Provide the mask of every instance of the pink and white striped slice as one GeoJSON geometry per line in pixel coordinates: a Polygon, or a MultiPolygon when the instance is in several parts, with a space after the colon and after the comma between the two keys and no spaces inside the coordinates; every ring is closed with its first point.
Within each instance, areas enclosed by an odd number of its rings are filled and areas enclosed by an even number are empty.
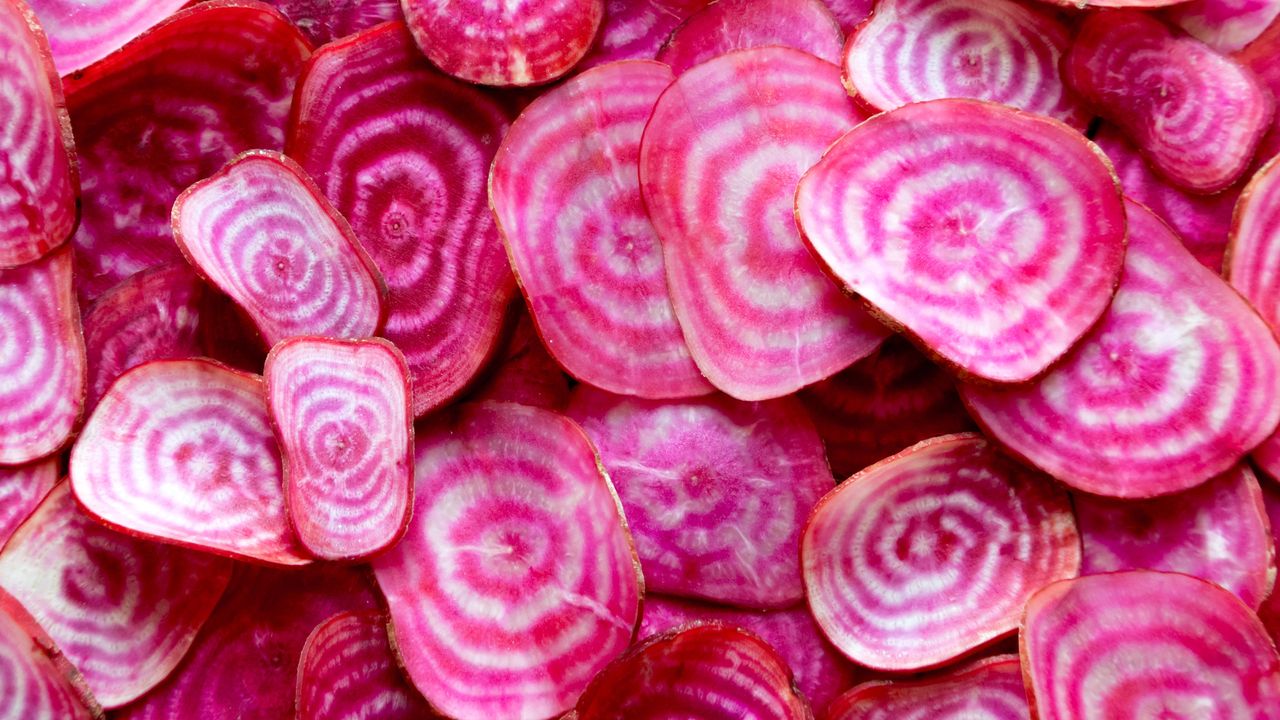
{"type": "Polygon", "coordinates": [[[316,48],[339,39],[352,35],[385,22],[404,19],[400,0],[264,0],[282,11],[299,29],[316,48]]]}
{"type": "Polygon", "coordinates": [[[186,5],[185,0],[27,0],[49,37],[53,59],[59,75],[69,75],[107,56],[186,5]]]}
{"type": "Polygon", "coordinates": [[[1243,48],[1263,33],[1280,15],[1280,0],[1192,0],[1171,8],[1163,14],[1187,32],[1220,52],[1233,52],[1243,48]]]}
{"type": "Polygon", "coordinates": [[[516,310],[517,317],[510,337],[490,370],[466,396],[467,401],[491,401],[512,402],[561,412],[567,405],[569,396],[569,381],[562,369],[550,355],[538,335],[521,301],[521,307],[516,310]]]}
{"type": "Polygon", "coordinates": [[[772,46],[788,47],[803,51],[833,64],[839,64],[844,38],[839,23],[822,0],[717,0],[691,16],[675,30],[657,55],[658,60],[671,66],[673,72],[678,75],[703,62],[736,50],[772,46]]]}
{"type": "Polygon", "coordinates": [[[833,705],[824,720],[976,720],[1028,720],[1029,710],[1019,659],[1017,655],[1001,655],[980,660],[941,674],[914,680],[879,680],[862,684],[843,695],[833,705]]]}
{"type": "Polygon", "coordinates": [[[653,60],[673,31],[692,14],[707,6],[709,0],[607,0],[603,22],[594,45],[578,67],[579,71],[610,62],[622,60],[653,60]]]}
{"type": "Polygon", "coordinates": [[[84,684],[84,680],[17,600],[0,589],[0,720],[97,720],[103,717],[102,710],[84,684]]]}
{"type": "Polygon", "coordinates": [[[2,547],[22,523],[35,509],[58,481],[58,458],[53,457],[20,466],[0,466],[0,547],[2,547]]]}

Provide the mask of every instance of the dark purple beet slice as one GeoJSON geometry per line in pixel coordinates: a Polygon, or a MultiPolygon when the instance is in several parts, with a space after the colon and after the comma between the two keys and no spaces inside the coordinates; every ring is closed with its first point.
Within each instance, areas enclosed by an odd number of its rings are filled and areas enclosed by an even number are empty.
{"type": "Polygon", "coordinates": [[[862,684],[843,695],[831,706],[825,720],[993,720],[1028,720],[1029,709],[1018,655],[1000,655],[983,659],[940,674],[913,680],[879,680],[862,684]]]}
{"type": "Polygon", "coordinates": [[[317,48],[338,39],[352,35],[386,21],[398,20],[403,18],[400,0],[265,0],[270,4],[281,10],[317,48]]]}
{"type": "Polygon", "coordinates": [[[466,398],[471,401],[491,400],[516,403],[560,411],[568,404],[569,385],[567,376],[547,351],[536,332],[521,300],[514,329],[490,371],[466,398]]]}
{"type": "Polygon", "coordinates": [[[607,0],[604,19],[594,45],[576,69],[580,70],[618,60],[645,60],[654,59],[662,46],[676,28],[687,18],[707,5],[709,0],[607,0]]]}
{"type": "Polygon", "coordinates": [[[183,7],[187,0],[27,0],[48,36],[53,58],[59,75],[68,75],[109,55],[183,7]]]}
{"type": "MultiPolygon", "coordinates": [[[[1269,527],[1276,553],[1280,553],[1280,485],[1274,479],[1263,474],[1260,483],[1263,495],[1264,504],[1269,520],[1269,527]]],[[[1272,591],[1263,602],[1258,611],[1260,617],[1267,628],[1274,642],[1280,645],[1280,595],[1273,586],[1272,591]]]]}
{"type": "Polygon", "coordinates": [[[85,720],[102,718],[102,711],[85,685],[84,680],[54,645],[52,641],[15,598],[0,590],[0,720],[85,720]]]}
{"type": "Polygon", "coordinates": [[[58,481],[58,459],[53,457],[24,465],[12,466],[0,466],[0,547],[3,547],[8,539],[35,509],[58,481]]]}
{"type": "Polygon", "coordinates": [[[1164,12],[1164,16],[1195,37],[1221,52],[1234,52],[1246,46],[1264,32],[1280,15],[1280,3],[1275,0],[1190,0],[1190,2],[1181,3],[1164,12]]]}
{"type": "Polygon", "coordinates": [[[671,36],[657,56],[658,60],[671,66],[673,73],[680,74],[698,64],[735,50],[772,46],[783,46],[803,51],[834,64],[839,64],[844,38],[838,22],[822,0],[717,0],[689,17],[671,36]]]}

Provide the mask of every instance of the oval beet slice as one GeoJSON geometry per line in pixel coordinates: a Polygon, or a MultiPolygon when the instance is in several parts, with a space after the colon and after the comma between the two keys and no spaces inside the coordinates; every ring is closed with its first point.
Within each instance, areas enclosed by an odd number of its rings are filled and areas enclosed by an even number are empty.
{"type": "Polygon", "coordinates": [[[1034,378],[1071,347],[1107,307],[1119,277],[1125,248],[1125,212],[1110,165],[1095,147],[1061,122],[976,100],[938,100],[909,105],[877,116],[844,135],[800,181],[794,212],[807,242],[834,275],[896,325],[900,325],[939,358],[966,375],[998,382],[1019,382],[1034,378]]]}
{"type": "Polygon", "coordinates": [[[746,404],[720,395],[681,401],[648,401],[615,396],[581,384],[572,394],[567,414],[579,422],[597,447],[603,463],[617,489],[635,540],[647,587],[658,592],[709,599],[747,607],[784,607],[801,601],[803,594],[797,555],[800,531],[814,504],[834,486],[820,440],[802,404],[791,398],[746,404]]]}
{"type": "Polygon", "coordinates": [[[36,508],[58,481],[58,461],[56,457],[43,460],[19,466],[0,466],[0,547],[2,547],[22,523],[36,508]]]}
{"type": "Polygon", "coordinates": [[[438,72],[424,60],[402,23],[386,24],[320,50],[309,63],[298,89],[288,151],[312,176],[330,201],[350,222],[355,235],[383,274],[389,287],[388,314],[383,334],[404,353],[413,379],[414,413],[418,417],[458,395],[478,374],[500,340],[503,319],[516,288],[494,220],[487,207],[485,184],[493,156],[508,126],[508,114],[493,99],[438,72]]]}
{"type": "Polygon", "coordinates": [[[265,0],[270,4],[280,9],[317,48],[338,39],[349,36],[384,22],[403,19],[400,0],[265,0]]]}
{"type": "Polygon", "coordinates": [[[880,680],[862,684],[840,697],[830,708],[825,720],[968,720],[979,717],[989,720],[1025,720],[1030,716],[1019,659],[1016,655],[1001,655],[977,661],[945,673],[917,680],[880,680]]]}
{"type": "Polygon", "coordinates": [[[71,452],[70,479],[76,497],[90,514],[111,526],[132,534],[238,558],[283,565],[308,563],[300,553],[285,516],[280,455],[270,423],[260,376],[234,371],[208,359],[154,361],[128,371],[107,391],[71,452]]]}
{"type": "Polygon", "coordinates": [[[310,50],[305,40],[283,16],[268,6],[249,0],[213,0],[197,3],[167,19],[110,56],[67,78],[65,86],[78,152],[84,196],[81,222],[74,238],[77,251],[77,291],[82,300],[90,300],[139,270],[183,260],[172,238],[170,210],[179,192],[194,182],[211,175],[238,152],[256,148],[281,149],[294,80],[310,50]]]}
{"type": "Polygon", "coordinates": [[[575,378],[615,393],[658,398],[698,396],[713,390],[695,366],[675,317],[667,287],[663,251],[642,200],[637,171],[642,134],[657,99],[674,79],[668,67],[656,61],[617,62],[580,74],[538,98],[524,110],[504,140],[494,162],[489,185],[490,202],[535,323],[549,350],[575,378]]]}
{"type": "Polygon", "coordinates": [[[1164,15],[1187,32],[1220,52],[1233,52],[1241,49],[1259,36],[1280,14],[1280,3],[1275,0],[1192,0],[1169,9],[1164,15]]]}
{"type": "Polygon", "coordinates": [[[658,60],[671,66],[673,73],[680,74],[698,64],[735,50],[772,46],[782,46],[800,50],[832,63],[839,63],[844,38],[837,21],[822,0],[718,0],[692,15],[674,32],[657,56],[658,60]]]}
{"type": "Polygon", "coordinates": [[[302,650],[298,674],[297,720],[420,720],[437,717],[419,694],[400,673],[388,639],[386,616],[379,611],[339,613],[318,625],[308,638],[302,650]]]}
{"type": "Polygon", "coordinates": [[[804,580],[811,611],[831,642],[856,663],[883,670],[917,670],[938,666],[1013,632],[1026,599],[1049,582],[1077,575],[1080,563],[1080,543],[1067,494],[1049,479],[1004,457],[978,435],[957,434],[924,441],[853,476],[826,496],[811,515],[801,545],[804,580]]]}
{"type": "Polygon", "coordinates": [[[277,343],[267,358],[264,373],[268,406],[284,458],[286,510],[302,546],[315,557],[332,561],[363,558],[392,546],[405,532],[411,511],[413,475],[413,417],[410,411],[408,373],[404,358],[392,343],[379,339],[343,341],[320,338],[296,338],[277,343]]]}
{"type": "Polygon", "coordinates": [[[1189,717],[1208,709],[1217,717],[1269,718],[1280,705],[1280,658],[1257,617],[1232,594],[1205,581],[1177,573],[1134,571],[1083,577],[1054,584],[1037,593],[1027,605],[1020,645],[1028,693],[1032,695],[1033,717],[1049,720],[1090,717],[1189,717]]]}
{"type": "Polygon", "coordinates": [[[436,710],[459,720],[494,718],[547,718],[567,711],[595,673],[626,649],[638,618],[642,582],[631,539],[612,487],[583,431],[569,419],[549,411],[507,403],[462,405],[435,418],[417,433],[415,507],[408,535],[372,564],[390,610],[394,642],[409,677],[436,710]]]}
{"type": "Polygon", "coordinates": [[[84,680],[17,600],[0,589],[0,720],[84,720],[102,718],[102,711],[85,686],[84,680]]]}
{"type": "Polygon", "coordinates": [[[466,397],[470,401],[486,400],[518,403],[560,412],[567,405],[569,396],[568,378],[548,352],[534,329],[532,321],[520,302],[514,329],[490,371],[466,397]]]}
{"type": "Polygon", "coordinates": [[[692,14],[707,6],[709,0],[610,0],[606,5],[606,12],[595,44],[579,66],[579,70],[610,62],[635,59],[640,60],[654,59],[673,31],[692,14]]]}
{"type": "Polygon", "coordinates": [[[1002,389],[967,384],[960,389],[976,420],[996,439],[1058,479],[1087,492],[1115,497],[1142,498],[1188,489],[1231,467],[1276,428],[1280,410],[1270,391],[1280,383],[1280,349],[1264,321],[1220,278],[1197,262],[1164,224],[1144,207],[1128,201],[1129,242],[1123,280],[1113,302],[1101,321],[1055,368],[1035,383],[1002,389]]]}
{"type": "Polygon", "coordinates": [[[832,284],[797,237],[791,209],[796,181],[834,139],[863,119],[839,86],[838,68],[801,51],[774,47],[738,51],[715,58],[681,75],[660,97],[641,141],[640,180],[645,203],[661,243],[675,313],[696,364],[713,385],[742,401],[780,397],[831,375],[871,352],[887,332],[832,284]]]}

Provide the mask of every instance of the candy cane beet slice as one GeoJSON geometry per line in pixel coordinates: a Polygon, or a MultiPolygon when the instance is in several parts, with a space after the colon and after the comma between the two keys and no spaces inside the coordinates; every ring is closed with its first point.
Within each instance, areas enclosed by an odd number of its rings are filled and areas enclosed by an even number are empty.
{"type": "Polygon", "coordinates": [[[265,0],[270,4],[280,9],[317,48],[338,39],[352,35],[387,21],[402,20],[403,14],[399,0],[265,0]]]}
{"type": "Polygon", "coordinates": [[[661,243],[674,310],[696,364],[713,385],[742,401],[780,397],[829,376],[870,353],[888,333],[828,279],[798,238],[790,212],[796,181],[832,141],[863,119],[840,88],[837,67],[806,53],[788,48],[769,47],[738,51],[717,57],[681,75],[660,97],[641,141],[640,188],[661,243]]]}
{"type": "Polygon", "coordinates": [[[52,52],[52,59],[59,75],[69,75],[107,56],[183,7],[185,0],[28,0],[27,4],[34,12],[48,37],[52,52]]]}
{"type": "Polygon", "coordinates": [[[884,680],[865,683],[849,691],[834,702],[826,715],[826,720],[969,720],[976,717],[992,720],[1026,720],[1030,715],[1018,655],[1001,655],[980,660],[942,674],[919,680],[884,680]]]}
{"type": "Polygon", "coordinates": [[[103,717],[102,709],[93,698],[82,677],[59,651],[48,636],[15,598],[0,589],[0,720],[78,720],[99,719],[103,717]]]}
{"type": "Polygon", "coordinates": [[[317,338],[295,338],[278,343],[267,357],[264,373],[268,406],[284,458],[286,510],[302,546],[311,554],[327,561],[363,558],[391,546],[405,533],[412,505],[413,451],[408,370],[402,355],[391,343],[381,339],[346,341],[317,338]]]}
{"type": "Polygon", "coordinates": [[[1049,582],[1077,575],[1080,564],[1080,543],[1067,494],[1047,477],[1005,458],[977,434],[959,434],[926,440],[853,476],[825,497],[811,515],[801,545],[803,575],[810,608],[829,640],[856,663],[883,670],[917,670],[938,666],[1013,632],[1026,599],[1049,582]]]}
{"type": "Polygon", "coordinates": [[[1241,49],[1262,34],[1280,14],[1280,3],[1275,0],[1192,0],[1169,9],[1164,15],[1187,32],[1220,52],[1233,52],[1241,49]]]}
{"type": "Polygon", "coordinates": [[[641,137],[657,99],[674,79],[668,66],[652,61],[626,61],[583,72],[537,99],[522,112],[499,148],[490,177],[490,202],[534,321],[550,352],[575,377],[611,392],[657,398],[682,397],[705,394],[713,389],[697,370],[671,306],[661,245],[642,201],[637,171],[641,137]]]}
{"type": "Polygon", "coordinates": [[[269,419],[261,377],[229,369],[209,359],[152,361],[122,374],[102,399],[71,452],[70,482],[77,499],[91,515],[110,526],[135,535],[238,558],[283,565],[305,564],[285,516],[280,455],[269,419]]]}
{"type": "Polygon", "coordinates": [[[594,674],[626,649],[638,619],[642,582],[632,542],[615,495],[586,436],[573,421],[549,411],[507,403],[461,405],[438,416],[417,433],[415,508],[407,536],[372,564],[391,613],[393,640],[407,674],[435,709],[457,720],[493,718],[548,718],[568,711],[594,674]]]}
{"type": "Polygon", "coordinates": [[[965,375],[1000,382],[1021,382],[1037,376],[1071,347],[1106,309],[1119,278],[1125,247],[1125,210],[1110,165],[1096,147],[1062,123],[987,102],[956,99],[915,103],[874,117],[843,136],[801,180],[795,199],[795,216],[808,243],[832,274],[896,325],[902,326],[933,354],[965,375]]]}
{"type": "Polygon", "coordinates": [[[2,547],[22,523],[36,508],[58,481],[58,458],[52,457],[47,459],[19,466],[0,466],[0,547],[2,547]]]}
{"type": "Polygon", "coordinates": [[[709,0],[610,0],[606,5],[605,16],[595,43],[578,67],[578,71],[613,61],[636,59],[643,60],[654,59],[673,31],[692,14],[707,6],[709,0]]]}
{"type": "Polygon", "coordinates": [[[692,15],[674,32],[657,56],[658,60],[671,66],[673,72],[679,74],[700,63],[735,50],[771,46],[782,46],[801,50],[832,63],[839,63],[844,37],[836,19],[821,0],[718,0],[692,15]]]}

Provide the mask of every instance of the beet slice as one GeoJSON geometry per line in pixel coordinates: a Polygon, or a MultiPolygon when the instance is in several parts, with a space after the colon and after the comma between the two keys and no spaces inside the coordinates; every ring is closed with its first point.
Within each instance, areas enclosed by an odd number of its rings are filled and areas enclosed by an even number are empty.
{"type": "Polygon", "coordinates": [[[916,680],[883,680],[864,683],[844,694],[830,708],[825,720],[968,720],[979,717],[989,720],[1025,720],[1030,716],[1018,655],[1001,655],[980,660],[941,674],[916,680]]]}
{"type": "Polygon", "coordinates": [[[231,560],[126,536],[95,523],[77,507],[67,482],[55,487],[0,552],[0,586],[19,600],[50,634],[66,657],[81,671],[89,688],[105,708],[117,707],[134,700],[165,679],[189,649],[199,629],[208,618],[231,577],[231,560]]]}
{"type": "Polygon", "coordinates": [[[614,61],[635,59],[640,60],[654,59],[674,30],[691,15],[707,6],[709,0],[609,0],[600,30],[592,49],[578,66],[579,70],[614,61]]]}
{"type": "Polygon", "coordinates": [[[348,219],[357,237],[389,284],[388,316],[383,334],[404,352],[414,381],[414,412],[417,417],[455,397],[480,371],[500,341],[503,319],[516,288],[495,223],[486,205],[485,184],[493,156],[508,126],[508,113],[491,98],[436,71],[423,58],[402,23],[381,26],[320,50],[308,64],[299,87],[289,139],[289,153],[310,173],[335,207],[348,219]]]}
{"type": "Polygon", "coordinates": [[[567,711],[595,673],[626,649],[638,619],[642,580],[629,532],[612,488],[582,430],[568,418],[540,409],[503,402],[457,406],[440,414],[418,432],[414,518],[404,540],[372,563],[391,614],[393,639],[409,677],[435,709],[454,718],[546,718],[567,711]]]}
{"type": "Polygon", "coordinates": [[[1171,7],[1164,15],[1187,32],[1220,52],[1233,52],[1241,49],[1262,34],[1280,14],[1280,3],[1275,0],[1193,0],[1171,7]]]}
{"type": "Polygon", "coordinates": [[[811,611],[831,642],[856,663],[883,670],[918,670],[938,666],[1014,632],[1025,600],[1047,583],[1076,575],[1080,565],[1080,543],[1067,494],[1047,477],[1008,460],[977,434],[957,434],[926,440],[857,474],[828,494],[810,516],[801,543],[803,577],[811,611]]]}
{"type": "MultiPolygon", "coordinates": [[[[1275,480],[1264,475],[1260,483],[1263,495],[1264,505],[1268,515],[1270,531],[1277,553],[1280,553],[1280,487],[1275,480]]],[[[1272,592],[1265,598],[1257,612],[1275,642],[1280,645],[1280,595],[1273,587],[1272,592]]]]}
{"type": "Polygon", "coordinates": [[[537,334],[521,300],[512,333],[492,370],[467,396],[468,401],[494,401],[511,402],[558,411],[566,407],[569,397],[568,379],[560,367],[550,355],[537,334]]]}
{"type": "Polygon", "coordinates": [[[1035,595],[1027,605],[1020,645],[1027,687],[1033,703],[1032,717],[1048,720],[1088,717],[1190,717],[1209,709],[1217,717],[1270,718],[1280,703],[1280,658],[1257,617],[1233,595],[1215,585],[1186,575],[1148,571],[1131,571],[1083,577],[1051,585],[1035,595]]]}
{"type": "Polygon", "coordinates": [[[261,378],[204,359],[152,361],[124,373],[103,397],[71,453],[70,480],[76,497],[90,514],[109,526],[131,534],[237,558],[282,565],[295,565],[309,562],[300,553],[285,516],[280,455],[269,420],[261,378]]]}
{"type": "Polygon", "coordinates": [[[673,73],[680,74],[698,64],[735,50],[772,46],[782,46],[800,50],[832,63],[839,63],[844,39],[837,20],[821,0],[717,0],[689,17],[671,36],[658,54],[656,59],[671,66],[673,73]]]}
{"type": "Polygon", "coordinates": [[[0,720],[80,720],[101,718],[104,714],[85,686],[82,677],[57,649],[51,640],[15,598],[0,590],[0,720]]]}
{"type": "Polygon", "coordinates": [[[828,279],[797,238],[791,209],[796,181],[832,141],[863,118],[840,88],[836,66],[794,49],[772,47],[738,51],[715,58],[681,75],[660,97],[641,141],[640,188],[662,246],[673,307],[696,364],[713,385],[741,400],[762,400],[784,395],[829,376],[870,353],[888,333],[828,279]]]}
{"type": "Polygon", "coordinates": [[[582,384],[573,391],[567,414],[580,423],[597,447],[603,463],[617,489],[636,543],[647,586],[654,591],[714,600],[745,607],[774,608],[790,606],[804,598],[797,553],[803,523],[817,501],[833,487],[821,441],[803,405],[791,397],[749,404],[720,395],[680,401],[649,401],[616,396],[582,384]]]}
{"type": "Polygon", "coordinates": [[[950,99],[911,104],[872,118],[842,137],[800,181],[794,210],[804,238],[833,275],[895,325],[903,327],[938,358],[965,375],[1000,382],[1021,382],[1035,377],[1066,352],[1105,311],[1120,275],[1125,245],[1125,212],[1112,170],[1098,149],[1064,124],[985,101],[950,99]]]}
{"type": "Polygon", "coordinates": [[[399,0],[267,0],[268,3],[280,9],[299,29],[316,48],[338,39],[352,35],[384,22],[403,19],[403,14],[399,0]]]}
{"type": "Polygon", "coordinates": [[[858,26],[871,16],[876,0],[824,0],[824,3],[832,13],[844,33],[848,35],[852,34],[858,26]]]}
{"type": "Polygon", "coordinates": [[[35,509],[58,481],[58,462],[56,457],[18,466],[0,466],[0,549],[22,523],[35,509]]]}
{"type": "Polygon", "coordinates": [[[421,696],[400,673],[388,637],[386,616],[376,611],[339,613],[318,625],[308,638],[302,650],[297,683],[297,720],[420,720],[437,717],[421,696]]]}
{"type": "Polygon", "coordinates": [[[74,238],[77,250],[77,291],[83,301],[91,300],[135,272],[156,265],[183,261],[171,234],[170,209],[181,189],[211,174],[240,151],[256,148],[280,149],[295,79],[309,51],[305,38],[276,10],[253,0],[209,0],[175,14],[113,54],[66,79],[65,87],[79,155],[84,196],[81,222],[74,238]]]}
{"type": "Polygon", "coordinates": [[[183,7],[186,0],[28,0],[28,4],[34,12],[49,38],[53,62],[59,75],[70,75],[106,57],[183,7]]]}
{"type": "Polygon", "coordinates": [[[611,392],[657,398],[703,395],[713,390],[696,367],[675,317],[667,287],[662,246],[644,208],[637,171],[642,133],[657,99],[675,78],[667,66],[653,61],[618,62],[582,73],[533,101],[512,126],[495,158],[489,184],[490,202],[536,327],[551,353],[575,377],[611,392]]]}
{"type": "Polygon", "coordinates": [[[380,339],[346,341],[317,338],[295,338],[276,344],[267,358],[264,373],[268,406],[284,458],[286,511],[303,547],[318,559],[348,560],[366,557],[390,547],[404,535],[412,506],[413,466],[413,435],[408,368],[402,355],[391,342],[380,339]]]}

